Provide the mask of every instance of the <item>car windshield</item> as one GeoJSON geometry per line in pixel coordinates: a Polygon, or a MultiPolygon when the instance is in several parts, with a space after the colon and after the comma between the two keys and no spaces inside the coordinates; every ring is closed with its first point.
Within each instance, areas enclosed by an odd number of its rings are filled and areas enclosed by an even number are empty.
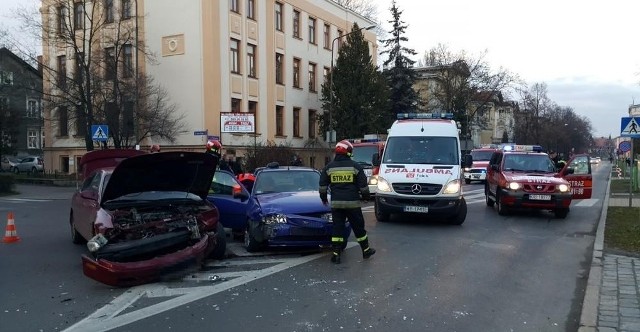
{"type": "Polygon", "coordinates": [[[361,164],[365,166],[371,166],[372,157],[374,153],[378,152],[378,145],[367,145],[365,146],[354,146],[353,149],[352,160],[361,164]]]}
{"type": "Polygon", "coordinates": [[[537,172],[544,173],[555,172],[555,167],[552,161],[547,155],[539,154],[506,154],[504,158],[504,165],[503,169],[506,171],[523,172],[537,172]]]}
{"type": "Polygon", "coordinates": [[[488,161],[490,160],[493,153],[493,151],[471,151],[472,160],[475,161],[488,161]]]}
{"type": "Polygon", "coordinates": [[[388,139],[385,149],[384,155],[382,160],[386,163],[411,164],[428,164],[455,165],[459,165],[459,148],[455,137],[436,137],[424,136],[408,137],[396,136],[388,139]]]}
{"type": "Polygon", "coordinates": [[[263,171],[258,173],[253,189],[255,194],[277,193],[286,192],[319,191],[319,173],[315,171],[305,170],[288,170],[286,171],[263,171]]]}

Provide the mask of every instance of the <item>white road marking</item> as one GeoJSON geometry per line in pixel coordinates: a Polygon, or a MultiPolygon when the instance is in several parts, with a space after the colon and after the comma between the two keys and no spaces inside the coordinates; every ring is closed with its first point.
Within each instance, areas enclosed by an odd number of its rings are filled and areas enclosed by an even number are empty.
{"type": "Polygon", "coordinates": [[[574,205],[573,207],[591,207],[593,206],[601,200],[599,199],[584,199],[574,205]]]}
{"type": "Polygon", "coordinates": [[[15,203],[34,202],[45,202],[52,201],[49,199],[36,199],[18,198],[7,198],[3,199],[0,199],[0,201],[3,201],[11,203],[15,203]]]}
{"type": "MultiPolygon", "coordinates": [[[[296,266],[327,256],[326,252],[300,257],[293,257],[278,259],[270,258],[263,260],[241,260],[237,262],[230,261],[217,262],[212,266],[228,267],[255,264],[276,264],[259,270],[250,270],[239,272],[226,272],[220,273],[213,271],[197,272],[194,277],[183,278],[183,281],[207,281],[216,284],[204,286],[172,288],[166,283],[148,284],[131,288],[106,305],[84,319],[64,330],[68,332],[77,331],[106,331],[123,326],[224,291],[271,275],[296,266]],[[165,297],[172,297],[165,301],[125,313],[120,315],[124,310],[134,308],[133,303],[144,297],[150,298],[165,297]],[[233,279],[221,281],[211,281],[207,278],[211,275],[233,279]]],[[[349,242],[348,249],[358,245],[354,242],[349,242]]]]}

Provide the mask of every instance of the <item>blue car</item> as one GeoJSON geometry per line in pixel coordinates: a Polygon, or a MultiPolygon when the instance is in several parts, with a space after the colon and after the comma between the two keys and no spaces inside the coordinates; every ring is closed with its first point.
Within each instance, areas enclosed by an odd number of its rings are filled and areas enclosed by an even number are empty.
{"type": "MultiPolygon", "coordinates": [[[[295,247],[299,248],[322,247],[330,247],[333,227],[330,207],[323,205],[319,197],[319,180],[320,174],[315,168],[272,165],[256,170],[254,185],[242,185],[234,175],[225,171],[219,171],[215,173],[208,199],[216,205],[220,214],[220,221],[224,227],[232,229],[235,238],[243,237],[246,249],[250,252],[258,251],[270,247],[295,247]]],[[[347,224],[344,237],[346,245],[351,229],[347,224]]]]}

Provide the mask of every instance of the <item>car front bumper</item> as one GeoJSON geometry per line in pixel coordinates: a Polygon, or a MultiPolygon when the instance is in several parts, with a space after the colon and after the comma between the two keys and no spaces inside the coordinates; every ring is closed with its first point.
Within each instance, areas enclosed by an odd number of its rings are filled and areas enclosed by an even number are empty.
{"type": "Polygon", "coordinates": [[[215,233],[206,233],[198,242],[193,245],[172,253],[146,260],[129,262],[116,262],[103,259],[95,259],[86,255],[82,255],[83,271],[86,276],[107,285],[118,287],[127,287],[156,281],[163,277],[184,269],[191,266],[200,264],[211,252],[215,248],[216,242],[215,233]]]}
{"type": "Polygon", "coordinates": [[[472,168],[472,172],[465,172],[463,173],[464,177],[465,180],[478,181],[485,181],[486,179],[486,170],[484,169],[475,171],[472,168]]]}
{"type": "Polygon", "coordinates": [[[572,200],[572,196],[571,193],[528,193],[521,191],[512,191],[501,188],[499,196],[502,204],[505,206],[516,208],[552,209],[565,208],[569,208],[572,200]],[[530,195],[550,195],[550,200],[536,200],[530,199],[530,195]]]}
{"type": "Polygon", "coordinates": [[[425,212],[416,212],[418,213],[430,216],[448,217],[457,215],[460,211],[461,207],[464,203],[464,199],[463,196],[448,198],[426,198],[404,197],[385,195],[378,193],[375,199],[378,209],[383,213],[415,213],[411,211],[407,211],[408,207],[423,207],[428,210],[425,212]]]}
{"type": "MultiPolygon", "coordinates": [[[[263,243],[268,247],[330,247],[332,243],[331,239],[333,234],[333,225],[330,223],[306,220],[302,219],[291,220],[290,223],[270,224],[251,222],[253,233],[257,240],[263,243]]],[[[344,238],[347,240],[351,232],[351,228],[348,222],[345,224],[344,238]]]]}

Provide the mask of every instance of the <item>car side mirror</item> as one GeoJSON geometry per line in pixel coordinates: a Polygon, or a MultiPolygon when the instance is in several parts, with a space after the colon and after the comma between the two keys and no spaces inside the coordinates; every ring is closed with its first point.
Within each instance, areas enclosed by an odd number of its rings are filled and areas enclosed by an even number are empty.
{"type": "Polygon", "coordinates": [[[473,162],[473,160],[472,155],[468,154],[464,155],[462,167],[463,167],[467,168],[472,166],[473,162]]]}
{"type": "Polygon", "coordinates": [[[80,196],[85,199],[95,200],[96,201],[98,200],[98,196],[97,192],[89,190],[88,190],[80,193],[80,196]]]}
{"type": "Polygon", "coordinates": [[[242,190],[238,191],[234,191],[233,194],[233,198],[235,199],[239,199],[242,201],[244,201],[248,199],[249,197],[248,193],[245,191],[242,190]]]}
{"type": "Polygon", "coordinates": [[[376,167],[380,166],[380,154],[377,152],[372,155],[372,157],[371,164],[376,167]]]}
{"type": "Polygon", "coordinates": [[[575,174],[573,173],[575,172],[574,168],[568,167],[564,169],[563,175],[575,174]]]}

